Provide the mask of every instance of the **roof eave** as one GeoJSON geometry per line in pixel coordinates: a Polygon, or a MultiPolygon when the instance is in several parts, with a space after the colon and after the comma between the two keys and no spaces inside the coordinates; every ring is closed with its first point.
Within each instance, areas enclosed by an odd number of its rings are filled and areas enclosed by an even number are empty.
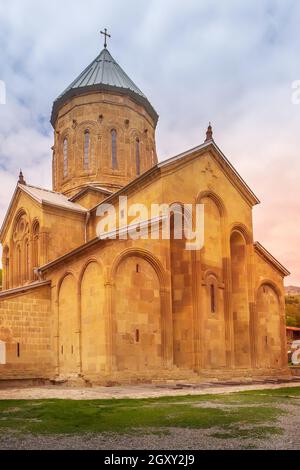
{"type": "Polygon", "coordinates": [[[74,97],[95,92],[104,92],[115,93],[129,96],[132,100],[144,107],[153,120],[155,128],[156,127],[159,117],[157,113],[151,104],[146,97],[140,95],[129,89],[103,84],[98,84],[94,85],[90,85],[76,88],[68,90],[65,94],[61,96],[54,101],[50,121],[54,129],[59,110],[66,102],[74,97]]]}

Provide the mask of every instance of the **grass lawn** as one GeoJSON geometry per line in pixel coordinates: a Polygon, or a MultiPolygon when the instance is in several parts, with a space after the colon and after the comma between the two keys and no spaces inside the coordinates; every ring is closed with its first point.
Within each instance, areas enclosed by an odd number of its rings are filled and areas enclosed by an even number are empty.
{"type": "Polygon", "coordinates": [[[139,429],[144,433],[168,432],[168,428],[212,429],[212,436],[222,439],[229,438],[267,437],[272,434],[280,434],[282,431],[277,421],[278,417],[286,412],[279,405],[300,404],[300,387],[269,390],[250,391],[227,394],[211,395],[166,397],[146,399],[79,400],[61,400],[57,399],[41,400],[0,400],[0,435],[9,431],[19,434],[73,434],[110,432],[119,433],[137,433],[139,429]]]}

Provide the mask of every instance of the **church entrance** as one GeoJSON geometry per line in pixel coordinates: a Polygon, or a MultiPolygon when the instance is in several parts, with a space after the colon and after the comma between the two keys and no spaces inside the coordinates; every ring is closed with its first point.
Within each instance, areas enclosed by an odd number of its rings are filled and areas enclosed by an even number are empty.
{"type": "Polygon", "coordinates": [[[114,309],[114,346],[117,369],[121,371],[146,371],[150,369],[160,368],[162,363],[161,311],[160,290],[159,280],[155,271],[151,265],[145,260],[139,257],[131,256],[122,261],[117,270],[115,282],[114,309]]]}

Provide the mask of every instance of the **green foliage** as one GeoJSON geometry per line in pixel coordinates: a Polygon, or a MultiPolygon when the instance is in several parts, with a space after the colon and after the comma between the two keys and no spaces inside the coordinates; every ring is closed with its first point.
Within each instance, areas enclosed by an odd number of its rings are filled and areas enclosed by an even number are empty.
{"type": "Polygon", "coordinates": [[[300,327],[300,295],[295,295],[291,296],[286,296],[285,300],[286,306],[286,321],[288,326],[300,327]]]}

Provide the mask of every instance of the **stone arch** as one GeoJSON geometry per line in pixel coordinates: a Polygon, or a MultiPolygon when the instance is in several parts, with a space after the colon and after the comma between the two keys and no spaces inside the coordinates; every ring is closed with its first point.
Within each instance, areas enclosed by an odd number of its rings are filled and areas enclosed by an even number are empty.
{"type": "Polygon", "coordinates": [[[221,308],[221,303],[219,293],[219,287],[220,285],[217,274],[211,270],[208,270],[205,274],[204,280],[204,284],[206,288],[206,292],[207,306],[206,310],[209,315],[216,315],[220,312],[221,308]],[[210,288],[213,287],[213,289],[210,288]]]}
{"type": "Polygon", "coordinates": [[[250,317],[248,293],[248,275],[247,252],[247,240],[244,233],[236,227],[231,231],[230,242],[230,255],[231,277],[231,302],[233,321],[234,358],[235,367],[246,368],[250,366],[251,359],[250,338],[250,317]]]}
{"type": "Polygon", "coordinates": [[[60,293],[61,286],[64,280],[67,276],[72,276],[76,281],[76,277],[75,273],[71,270],[67,270],[59,279],[57,285],[56,291],[56,295],[57,301],[58,301],[60,293]]]}
{"type": "Polygon", "coordinates": [[[11,265],[12,271],[13,286],[17,286],[21,285],[25,281],[27,269],[26,265],[25,242],[30,236],[30,226],[31,224],[30,217],[27,210],[22,207],[17,211],[12,227],[12,237],[11,241],[12,245],[12,252],[13,256],[11,265]]]}
{"type": "Polygon", "coordinates": [[[95,374],[105,370],[106,362],[106,327],[104,311],[105,301],[105,292],[103,266],[96,258],[91,258],[86,262],[81,271],[79,278],[80,319],[80,334],[81,370],[83,374],[95,374]]]}
{"type": "Polygon", "coordinates": [[[272,280],[264,279],[258,286],[255,291],[256,310],[255,327],[255,338],[256,366],[260,368],[278,368],[284,364],[283,355],[285,350],[284,311],[284,301],[282,293],[276,284],[272,280]]]}
{"type": "Polygon", "coordinates": [[[104,131],[106,133],[109,135],[112,130],[115,129],[120,137],[123,139],[124,137],[124,129],[115,119],[111,119],[107,124],[104,131]]]}
{"type": "Polygon", "coordinates": [[[209,198],[213,200],[217,207],[218,207],[220,214],[221,217],[226,217],[227,215],[227,211],[224,203],[221,197],[216,193],[210,190],[206,190],[198,193],[196,200],[196,203],[201,203],[201,200],[205,198],[209,198]]]}
{"type": "Polygon", "coordinates": [[[105,137],[107,140],[107,145],[109,150],[108,155],[109,161],[105,163],[107,163],[108,168],[112,170],[117,174],[119,174],[127,170],[126,165],[126,158],[124,158],[124,130],[121,125],[117,124],[115,120],[111,120],[106,127],[105,132],[105,137]],[[113,150],[113,133],[115,130],[115,156],[113,150]]]}
{"type": "Polygon", "coordinates": [[[29,226],[30,224],[30,218],[29,213],[27,209],[23,207],[19,208],[14,218],[14,222],[12,228],[12,232],[16,232],[15,231],[19,222],[22,217],[25,217],[28,224],[29,226]]]}
{"type": "Polygon", "coordinates": [[[58,309],[58,345],[59,371],[61,375],[76,374],[79,370],[79,333],[78,310],[77,280],[72,272],[68,270],[61,278],[58,283],[57,289],[58,309]]]}
{"type": "Polygon", "coordinates": [[[60,160],[56,158],[56,163],[57,167],[56,172],[57,177],[62,181],[68,180],[71,176],[71,170],[73,165],[74,159],[73,136],[73,130],[68,127],[59,135],[59,139],[58,143],[60,160]],[[65,164],[64,152],[65,140],[67,140],[67,160],[65,164]]]}
{"type": "Polygon", "coordinates": [[[172,355],[172,321],[166,281],[167,277],[159,260],[146,250],[138,249],[128,249],[122,253],[115,259],[111,271],[111,278],[113,283],[112,324],[112,352],[115,362],[116,369],[129,372],[159,369],[166,364],[172,355]]]}
{"type": "Polygon", "coordinates": [[[35,218],[32,223],[32,266],[33,270],[37,268],[39,268],[38,267],[40,263],[40,224],[39,219],[35,218]]]}
{"type": "Polygon", "coordinates": [[[133,170],[133,175],[136,177],[142,174],[145,170],[146,161],[146,157],[144,137],[142,133],[136,129],[131,129],[130,134],[131,161],[131,165],[133,170]],[[137,144],[138,142],[139,154],[139,158],[137,158],[137,144]]]}
{"type": "Polygon", "coordinates": [[[252,243],[253,243],[253,238],[250,232],[246,226],[242,223],[235,223],[233,224],[232,225],[230,231],[231,234],[235,232],[237,232],[241,235],[242,235],[244,239],[246,244],[248,245],[252,243]]]}
{"type": "Polygon", "coordinates": [[[152,253],[147,250],[139,248],[128,248],[118,255],[114,260],[111,267],[109,278],[110,282],[113,284],[116,273],[119,264],[127,257],[132,256],[136,256],[144,259],[148,261],[153,267],[156,272],[160,282],[161,289],[168,289],[169,285],[168,278],[167,274],[162,264],[159,259],[155,257],[152,253]]]}
{"type": "Polygon", "coordinates": [[[201,264],[202,274],[211,268],[216,273],[219,279],[223,279],[223,261],[226,251],[225,224],[224,219],[226,215],[225,207],[221,198],[211,191],[204,191],[197,196],[197,203],[204,203],[204,246],[201,252],[201,264]]]}
{"type": "Polygon", "coordinates": [[[94,173],[97,165],[96,159],[99,154],[99,142],[98,137],[100,134],[100,127],[98,121],[86,120],[80,123],[76,128],[75,135],[75,139],[76,153],[79,157],[79,161],[75,165],[75,171],[82,176],[86,173],[94,173]],[[84,155],[85,135],[87,131],[89,134],[89,166],[85,169],[84,155]]]}

